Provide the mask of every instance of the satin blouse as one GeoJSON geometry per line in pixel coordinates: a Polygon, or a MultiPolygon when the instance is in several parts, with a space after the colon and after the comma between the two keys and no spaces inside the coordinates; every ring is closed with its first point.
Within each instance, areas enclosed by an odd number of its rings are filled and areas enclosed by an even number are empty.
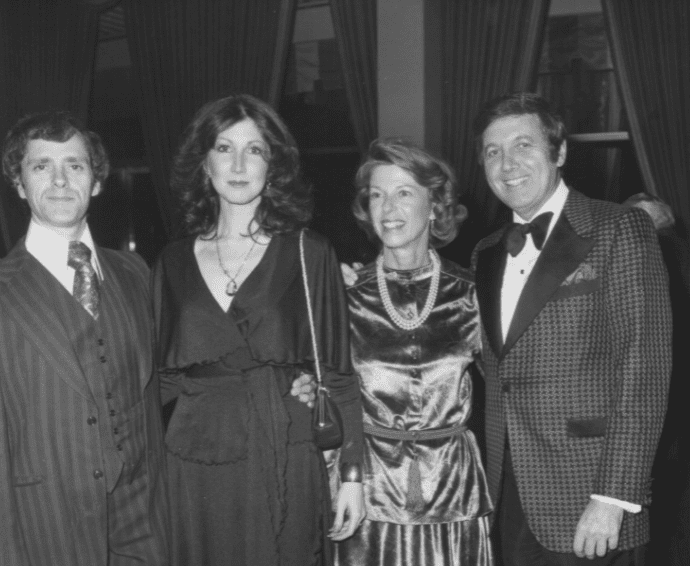
{"type": "MultiPolygon", "coordinates": [[[[398,431],[423,431],[445,429],[466,423],[472,411],[472,384],[470,369],[480,353],[480,326],[477,299],[471,273],[443,259],[438,296],[430,316],[419,328],[407,331],[395,325],[385,311],[378,288],[375,265],[371,264],[360,271],[357,284],[348,290],[353,365],[359,376],[363,399],[364,423],[398,431]]],[[[473,432],[467,430],[454,435],[431,440],[392,440],[366,434],[364,456],[367,519],[404,524],[444,523],[484,516],[492,509],[477,442],[473,432]]],[[[431,265],[412,271],[386,270],[386,280],[392,302],[403,315],[417,316],[424,307],[430,284],[432,269],[431,265]]]]}

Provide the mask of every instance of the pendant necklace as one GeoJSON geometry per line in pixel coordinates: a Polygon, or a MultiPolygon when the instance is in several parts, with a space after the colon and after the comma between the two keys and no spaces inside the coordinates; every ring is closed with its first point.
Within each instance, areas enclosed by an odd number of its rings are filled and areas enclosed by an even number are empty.
{"type": "Polygon", "coordinates": [[[220,247],[218,237],[216,240],[216,248],[219,264],[222,270],[229,280],[225,291],[228,296],[234,296],[238,290],[238,286],[236,280],[239,276],[247,260],[254,248],[257,241],[252,237],[253,242],[250,248],[234,276],[230,275],[230,274],[225,267],[222,260],[220,247]]]}
{"type": "Polygon", "coordinates": [[[388,315],[397,326],[404,330],[412,330],[417,328],[423,324],[430,314],[435,304],[438,294],[440,278],[440,260],[434,251],[430,249],[429,254],[433,268],[431,282],[426,301],[421,313],[417,317],[403,318],[392,302],[390,296],[385,278],[383,263],[383,254],[379,255],[376,262],[376,269],[378,288],[385,309],[388,315]]]}

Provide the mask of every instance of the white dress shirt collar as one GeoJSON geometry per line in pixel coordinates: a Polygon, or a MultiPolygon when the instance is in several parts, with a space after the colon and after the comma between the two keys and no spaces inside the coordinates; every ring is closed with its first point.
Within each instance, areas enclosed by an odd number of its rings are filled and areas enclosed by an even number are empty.
{"type": "MultiPolygon", "coordinates": [[[[27,251],[37,259],[71,294],[74,280],[74,269],[67,265],[69,240],[60,234],[37,223],[32,219],[28,229],[25,241],[27,251]]],[[[98,256],[88,225],[84,229],[80,239],[91,251],[91,262],[100,280],[103,281],[103,274],[99,263],[98,256]]]]}

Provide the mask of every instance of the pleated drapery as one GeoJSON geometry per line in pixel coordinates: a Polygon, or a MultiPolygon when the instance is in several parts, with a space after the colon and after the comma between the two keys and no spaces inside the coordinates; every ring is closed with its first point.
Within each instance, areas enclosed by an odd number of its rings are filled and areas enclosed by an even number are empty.
{"type": "Polygon", "coordinates": [[[472,133],[472,123],[480,107],[491,98],[518,90],[529,90],[535,88],[537,67],[549,8],[549,0],[443,0],[443,24],[441,29],[443,50],[443,110],[442,153],[456,169],[459,185],[470,213],[464,232],[469,229],[465,240],[475,239],[493,228],[499,214],[499,202],[487,187],[482,170],[478,164],[472,133]]]}
{"type": "MultiPolygon", "coordinates": [[[[99,11],[104,7],[74,0],[7,0],[0,3],[0,139],[4,139],[8,130],[22,115],[41,111],[62,109],[72,111],[82,119],[86,119],[95,58],[99,11]]],[[[0,230],[4,255],[24,231],[26,223],[21,214],[16,213],[17,202],[7,191],[15,191],[4,183],[0,203],[0,230]]]]}
{"type": "Polygon", "coordinates": [[[690,4],[685,0],[604,0],[603,5],[615,64],[615,68],[628,118],[631,136],[646,189],[650,193],[658,196],[671,205],[676,215],[683,219],[686,229],[690,228],[690,4]]]}
{"type": "Polygon", "coordinates": [[[331,0],[331,9],[336,39],[338,44],[344,76],[345,86],[358,145],[361,153],[366,151],[371,141],[377,137],[377,11],[376,2],[371,0],[331,0]]]}
{"type": "Polygon", "coordinates": [[[207,101],[232,93],[249,93],[275,105],[281,92],[284,71],[294,18],[295,0],[124,0],[125,17],[135,79],[138,85],[141,115],[148,161],[163,220],[169,236],[177,230],[173,201],[169,188],[169,169],[183,131],[197,109],[207,101]]]}

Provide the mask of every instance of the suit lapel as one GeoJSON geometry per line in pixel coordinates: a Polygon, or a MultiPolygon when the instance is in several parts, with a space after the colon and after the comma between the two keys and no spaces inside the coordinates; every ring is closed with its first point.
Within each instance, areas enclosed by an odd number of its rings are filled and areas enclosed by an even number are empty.
{"type": "Polygon", "coordinates": [[[499,358],[503,345],[501,322],[501,287],[507,259],[507,254],[504,249],[499,238],[494,244],[479,251],[477,258],[476,271],[476,285],[481,317],[489,343],[495,355],[499,358]]]}
{"type": "Polygon", "coordinates": [[[526,283],[519,300],[501,353],[504,357],[531,324],[566,277],[575,270],[591,250],[595,243],[593,239],[579,234],[568,219],[576,210],[586,206],[582,196],[571,191],[563,211],[553,230],[526,283]]]}
{"type": "Polygon", "coordinates": [[[55,293],[55,288],[52,283],[60,287],[57,291],[64,291],[57,280],[27,251],[22,240],[5,261],[7,268],[2,271],[0,278],[4,288],[0,295],[0,300],[6,310],[22,330],[25,336],[41,354],[57,374],[73,389],[84,398],[93,399],[92,393],[87,382],[67,330],[59,314],[58,301],[73,300],[66,291],[62,294],[55,293]]]}

